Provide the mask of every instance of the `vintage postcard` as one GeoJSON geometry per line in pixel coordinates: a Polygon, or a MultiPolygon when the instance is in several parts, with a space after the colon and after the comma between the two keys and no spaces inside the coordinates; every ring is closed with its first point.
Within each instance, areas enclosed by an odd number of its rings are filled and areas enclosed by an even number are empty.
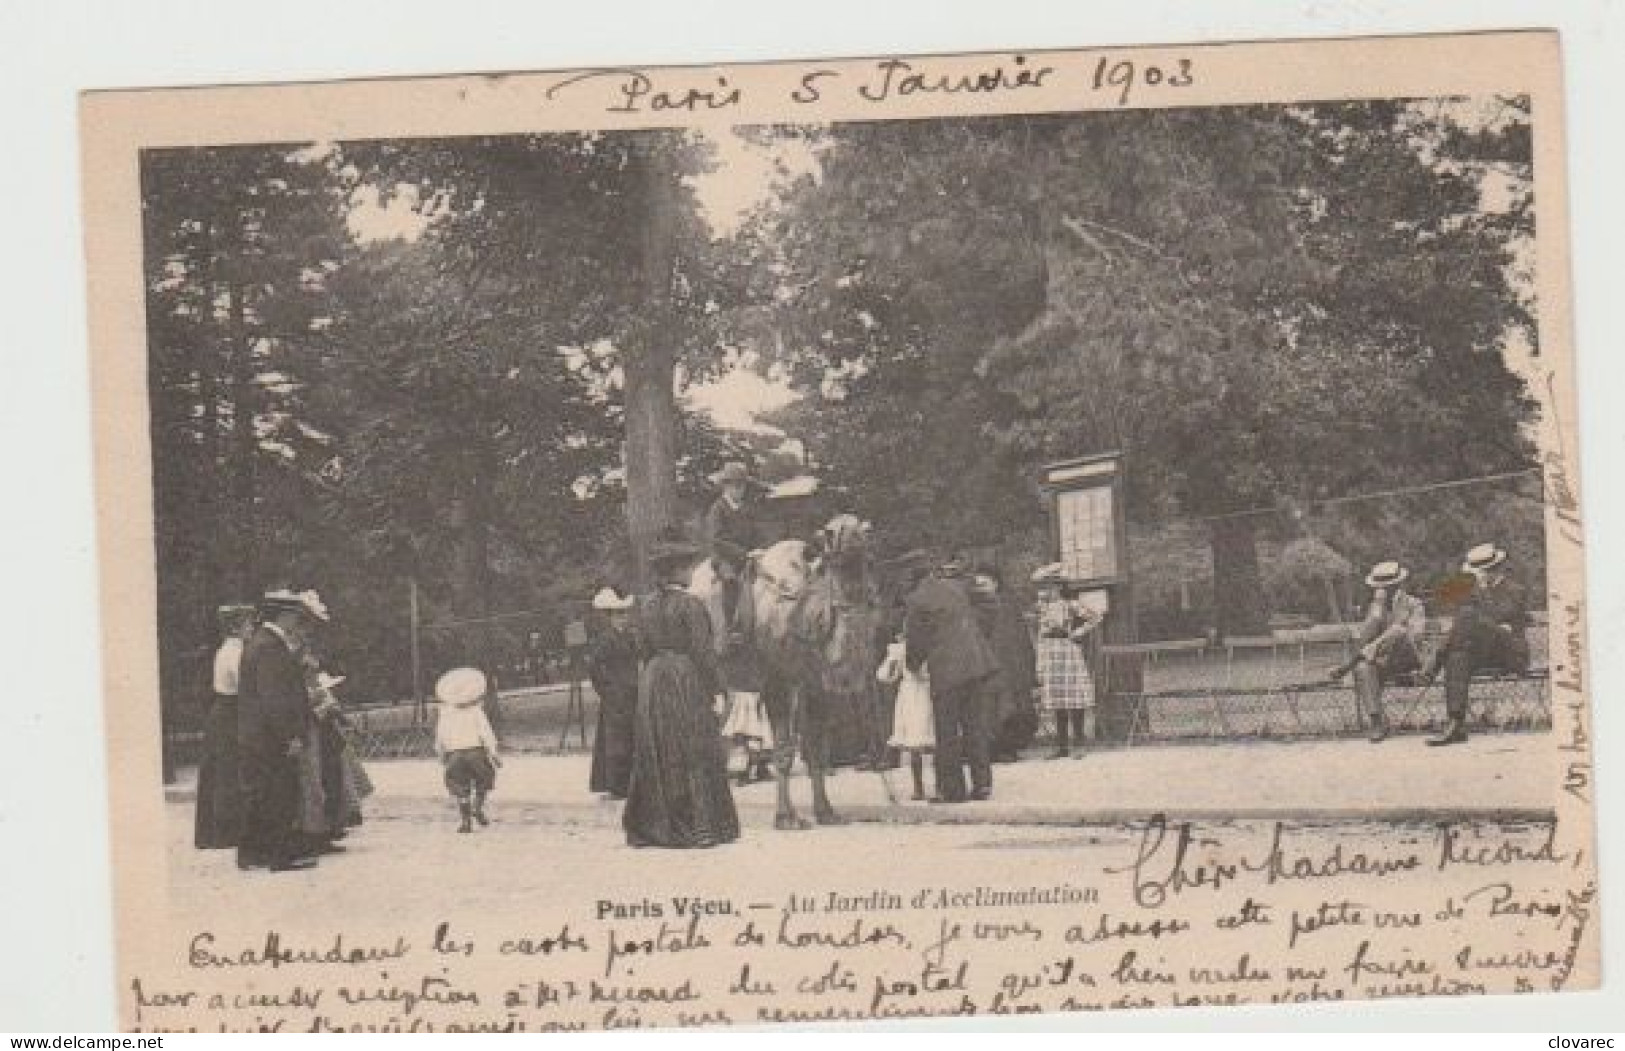
{"type": "Polygon", "coordinates": [[[1594,989],[1600,960],[1558,37],[1523,32],[556,72],[90,93],[82,101],[121,1021],[136,1030],[523,1031],[749,1025],[1594,989]]]}

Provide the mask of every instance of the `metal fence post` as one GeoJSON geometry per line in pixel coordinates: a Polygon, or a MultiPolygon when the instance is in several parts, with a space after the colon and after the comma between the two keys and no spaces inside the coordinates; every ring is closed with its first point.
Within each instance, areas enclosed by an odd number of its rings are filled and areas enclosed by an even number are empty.
{"type": "Polygon", "coordinates": [[[415,576],[408,578],[409,590],[410,645],[412,685],[414,708],[413,722],[420,725],[425,719],[425,704],[422,680],[420,630],[421,626],[418,587],[415,576]]]}

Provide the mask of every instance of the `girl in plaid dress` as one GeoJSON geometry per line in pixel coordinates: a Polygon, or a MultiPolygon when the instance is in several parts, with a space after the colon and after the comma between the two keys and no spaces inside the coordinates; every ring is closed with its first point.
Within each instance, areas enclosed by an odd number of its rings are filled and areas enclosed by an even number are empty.
{"type": "Polygon", "coordinates": [[[1063,582],[1060,565],[1045,566],[1034,575],[1034,582],[1040,587],[1037,662],[1044,709],[1054,713],[1056,728],[1056,748],[1049,758],[1061,758],[1070,756],[1069,739],[1080,747],[1092,736],[1096,698],[1095,682],[1084,651],[1100,621],[1098,613],[1079,604],[1077,589],[1063,582]]]}

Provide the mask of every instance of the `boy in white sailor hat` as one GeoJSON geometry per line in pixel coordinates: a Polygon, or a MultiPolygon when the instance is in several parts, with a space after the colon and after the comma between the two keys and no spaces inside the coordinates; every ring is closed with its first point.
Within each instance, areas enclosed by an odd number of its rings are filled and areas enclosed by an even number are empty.
{"type": "Polygon", "coordinates": [[[435,745],[444,767],[444,783],[458,805],[461,821],[457,831],[464,834],[472,831],[471,820],[488,825],[483,802],[494,788],[497,768],[501,765],[498,740],[482,708],[488,685],[485,675],[475,668],[462,667],[445,672],[436,683],[435,695],[440,707],[436,722],[435,745]]]}
{"type": "Polygon", "coordinates": [[[1462,568],[1468,591],[1456,610],[1449,633],[1422,676],[1429,683],[1443,671],[1447,722],[1444,732],[1428,741],[1431,746],[1453,745],[1467,740],[1466,721],[1471,677],[1482,671],[1526,672],[1529,662],[1527,628],[1530,622],[1527,598],[1522,588],[1507,574],[1508,552],[1492,543],[1477,545],[1467,552],[1462,568]]]}

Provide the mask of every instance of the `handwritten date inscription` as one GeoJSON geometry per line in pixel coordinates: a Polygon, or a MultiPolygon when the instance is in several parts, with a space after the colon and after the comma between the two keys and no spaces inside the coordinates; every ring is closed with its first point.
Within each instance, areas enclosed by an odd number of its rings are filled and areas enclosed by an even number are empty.
{"type": "MultiPolygon", "coordinates": [[[[855,101],[869,107],[881,107],[931,97],[1036,96],[1053,89],[1076,101],[1080,87],[1085,97],[1124,107],[1147,93],[1159,93],[1191,87],[1198,80],[1193,59],[1178,56],[1155,61],[1105,56],[1078,70],[1062,70],[1019,54],[967,69],[962,62],[935,62],[921,59],[883,58],[863,67],[818,67],[803,73],[788,94],[788,102],[804,107],[828,101],[855,101]]],[[[632,69],[597,69],[574,74],[548,87],[544,97],[550,102],[584,102],[614,114],[704,114],[737,109],[747,102],[747,90],[724,74],[632,69]]]]}

